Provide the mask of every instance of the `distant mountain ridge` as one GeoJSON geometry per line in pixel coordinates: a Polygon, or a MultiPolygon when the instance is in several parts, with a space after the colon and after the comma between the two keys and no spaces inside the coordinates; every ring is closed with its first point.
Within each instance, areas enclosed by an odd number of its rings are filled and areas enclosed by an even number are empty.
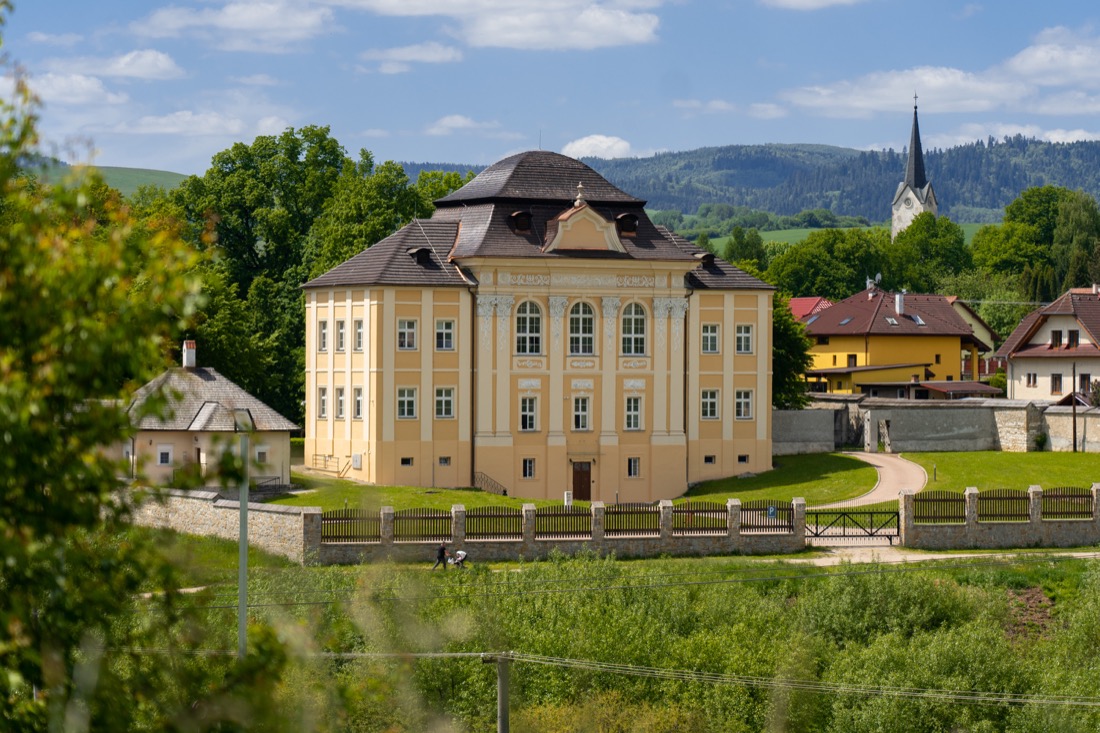
{"type": "MultiPolygon", "coordinates": [[[[708,147],[688,151],[660,153],[649,158],[583,159],[618,187],[646,201],[649,209],[674,209],[690,215],[703,203],[728,203],[790,216],[807,209],[826,208],[840,215],[861,216],[878,223],[890,218],[890,203],[905,170],[906,150],[867,151],[816,144],[769,144],[708,147]]],[[[1017,136],[998,140],[990,139],[945,149],[925,149],[925,166],[940,201],[940,213],[965,222],[999,221],[1005,206],[1029,186],[1056,185],[1082,190],[1100,199],[1100,141],[1053,143],[1017,136]]],[[[440,163],[401,163],[413,181],[421,170],[480,171],[484,166],[440,163]]]]}

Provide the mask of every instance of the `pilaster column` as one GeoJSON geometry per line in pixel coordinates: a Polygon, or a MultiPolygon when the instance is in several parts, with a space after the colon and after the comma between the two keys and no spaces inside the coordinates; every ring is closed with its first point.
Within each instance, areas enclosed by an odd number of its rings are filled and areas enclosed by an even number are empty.
{"type": "Polygon", "coordinates": [[[672,300],[668,298],[653,298],[653,372],[654,376],[653,395],[653,420],[652,431],[654,435],[661,434],[666,435],[670,432],[669,409],[669,394],[672,373],[676,370],[669,357],[667,334],[667,322],[672,300]]]}
{"type": "Polygon", "coordinates": [[[616,380],[619,352],[615,342],[618,318],[621,301],[620,297],[603,297],[601,301],[605,339],[605,345],[601,362],[601,388],[600,443],[617,444],[618,432],[616,428],[617,415],[615,410],[617,393],[616,380]]]}
{"type": "Polygon", "coordinates": [[[688,306],[687,298],[670,299],[669,312],[671,327],[669,356],[670,390],[670,433],[683,435],[685,422],[684,397],[684,324],[688,306]]]}
{"type": "Polygon", "coordinates": [[[567,361],[566,348],[561,346],[563,322],[569,298],[562,296],[550,296],[549,303],[550,329],[552,341],[547,351],[549,380],[549,403],[546,407],[549,414],[549,437],[564,440],[563,414],[562,405],[564,397],[564,376],[567,361]]]}
{"type": "Polygon", "coordinates": [[[512,356],[513,350],[510,337],[510,324],[515,298],[511,296],[496,296],[497,338],[496,348],[498,357],[495,370],[496,392],[496,416],[494,431],[497,436],[504,434],[511,438],[511,399],[512,391],[511,384],[512,356]]]}
{"type": "Polygon", "coordinates": [[[492,392],[494,364],[492,318],[496,303],[495,296],[478,294],[476,301],[478,336],[476,362],[475,361],[477,391],[474,403],[476,411],[475,437],[489,435],[493,431],[492,392]]]}

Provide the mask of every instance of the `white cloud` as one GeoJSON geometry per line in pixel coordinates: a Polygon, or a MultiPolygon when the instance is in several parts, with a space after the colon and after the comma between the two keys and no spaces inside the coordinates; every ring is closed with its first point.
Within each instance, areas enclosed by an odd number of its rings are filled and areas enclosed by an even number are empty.
{"type": "Polygon", "coordinates": [[[69,47],[74,45],[82,40],[82,36],[75,33],[52,34],[34,31],[27,34],[27,38],[30,42],[35,43],[65,47],[69,47]]]}
{"type": "Polygon", "coordinates": [[[735,110],[735,105],[726,101],[717,99],[706,101],[694,99],[681,99],[679,100],[673,100],[673,106],[678,109],[684,110],[688,112],[707,113],[713,113],[730,112],[735,110]]]}
{"type": "Polygon", "coordinates": [[[243,120],[216,112],[194,112],[187,109],[165,115],[157,116],[144,116],[135,121],[119,125],[116,131],[126,133],[195,136],[240,135],[247,127],[243,120]]]}
{"type": "Polygon", "coordinates": [[[787,110],[779,105],[768,103],[755,103],[750,105],[749,110],[749,116],[759,119],[777,119],[787,116],[787,110]]]}
{"type": "Polygon", "coordinates": [[[73,73],[91,73],[97,76],[161,80],[182,77],[184,72],[169,55],[155,50],[143,49],[108,58],[82,58],[52,59],[46,62],[47,67],[55,71],[73,73]]]}
{"type": "Polygon", "coordinates": [[[127,94],[110,92],[99,78],[82,74],[66,74],[49,72],[29,79],[29,85],[32,91],[48,104],[65,105],[78,105],[121,104],[128,101],[127,94]]]}
{"type": "Polygon", "coordinates": [[[1059,128],[1045,129],[1037,125],[1029,124],[1025,125],[1009,123],[969,123],[960,126],[953,131],[929,136],[926,143],[927,147],[938,147],[943,148],[972,143],[976,140],[985,140],[991,136],[996,140],[1019,135],[1055,143],[1072,142],[1088,140],[1100,140],[1100,132],[1089,131],[1082,129],[1067,130],[1059,128]]]}
{"type": "Polygon", "coordinates": [[[805,11],[810,11],[823,9],[836,6],[845,6],[854,5],[867,0],[759,0],[760,4],[770,7],[782,9],[805,11]]]}
{"type": "Polygon", "coordinates": [[[916,90],[930,102],[929,106],[936,112],[979,112],[1018,102],[1032,91],[1018,81],[987,74],[976,74],[948,67],[917,67],[899,71],[874,72],[854,80],[799,88],[781,93],[781,98],[797,106],[813,110],[830,117],[851,118],[869,117],[876,112],[893,112],[916,90]]]}
{"type": "Polygon", "coordinates": [[[660,0],[483,0],[325,0],[331,4],[360,9],[391,16],[443,17],[455,22],[458,26],[447,29],[470,46],[539,50],[590,49],[639,44],[654,41],[659,23],[658,15],[644,11],[660,6],[660,0]]]}
{"type": "Polygon", "coordinates": [[[446,46],[437,42],[428,42],[408,46],[384,49],[373,49],[362,52],[359,56],[365,60],[370,60],[427,63],[441,63],[454,62],[462,60],[462,52],[457,48],[450,46],[446,46]]]}
{"type": "Polygon", "coordinates": [[[249,86],[275,86],[279,84],[279,80],[267,74],[260,73],[251,75],[239,77],[231,77],[231,81],[249,86]]]}
{"type": "Polygon", "coordinates": [[[364,137],[373,138],[382,138],[389,137],[390,133],[386,130],[377,128],[370,128],[360,132],[359,134],[364,137]]]}
{"type": "Polygon", "coordinates": [[[478,122],[466,116],[456,114],[444,116],[427,127],[425,131],[427,135],[438,136],[446,136],[458,131],[487,131],[499,128],[499,122],[478,122]]]}
{"type": "Polygon", "coordinates": [[[131,29],[140,35],[157,38],[196,35],[207,38],[226,50],[274,52],[281,52],[289,45],[312,38],[324,31],[333,17],[331,9],[281,0],[234,0],[219,8],[192,9],[172,6],[155,11],[145,19],[131,24],[131,29]]]}
{"type": "Polygon", "coordinates": [[[982,12],[984,8],[981,4],[975,3],[969,3],[953,16],[955,19],[962,20],[972,17],[982,12]]]}
{"type": "Polygon", "coordinates": [[[1100,39],[1077,34],[1067,29],[1059,27],[1045,30],[1039,34],[1034,44],[1024,49],[1005,62],[1002,69],[1006,74],[1043,86],[1085,86],[1093,88],[1100,87],[1100,39]]]}
{"type": "Polygon", "coordinates": [[[631,157],[631,144],[621,137],[593,134],[567,143],[562,149],[562,154],[574,158],[588,157],[611,158],[631,157]]]}

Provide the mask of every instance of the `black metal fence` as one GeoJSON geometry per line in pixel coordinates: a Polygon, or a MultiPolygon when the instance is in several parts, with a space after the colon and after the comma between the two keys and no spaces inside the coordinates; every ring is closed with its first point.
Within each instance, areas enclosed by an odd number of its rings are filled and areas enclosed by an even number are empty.
{"type": "Polygon", "coordinates": [[[1076,487],[1058,487],[1043,491],[1042,500],[1042,519],[1092,519],[1094,510],[1092,489],[1088,488],[1076,487]]]}
{"type": "Polygon", "coordinates": [[[914,524],[961,524],[966,522],[966,507],[965,496],[960,493],[943,490],[925,490],[915,495],[913,503],[914,524]]]}
{"type": "Polygon", "coordinates": [[[466,540],[514,540],[523,538],[523,513],[521,509],[506,507],[492,507],[469,508],[466,512],[466,540]]]}
{"type": "Polygon", "coordinates": [[[794,517],[793,504],[789,501],[782,501],[762,499],[742,502],[741,509],[741,531],[752,533],[794,533],[794,517]]]}
{"type": "Polygon", "coordinates": [[[729,511],[726,505],[718,502],[690,501],[680,504],[674,505],[672,511],[672,535],[677,536],[704,535],[722,535],[728,533],[728,519],[729,511]]]}
{"type": "Polygon", "coordinates": [[[452,516],[450,510],[440,510],[418,508],[414,509],[397,510],[394,514],[394,541],[437,541],[441,542],[450,541],[452,537],[452,516]]]}
{"type": "Polygon", "coordinates": [[[381,519],[378,511],[354,508],[350,509],[344,509],[330,510],[322,512],[321,525],[321,542],[381,542],[381,519]]]}
{"type": "Polygon", "coordinates": [[[585,507],[557,505],[536,508],[535,517],[535,539],[586,539],[591,538],[592,515],[590,509],[585,507]]]}
{"type": "Polygon", "coordinates": [[[658,505],[643,503],[624,503],[606,505],[604,513],[604,536],[658,536],[660,532],[660,511],[658,505]]]}

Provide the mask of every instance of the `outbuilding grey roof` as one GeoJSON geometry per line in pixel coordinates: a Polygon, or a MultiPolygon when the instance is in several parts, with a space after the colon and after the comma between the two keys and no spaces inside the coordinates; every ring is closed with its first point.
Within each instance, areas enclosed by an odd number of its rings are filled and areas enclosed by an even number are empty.
{"type": "Polygon", "coordinates": [[[296,425],[213,369],[176,367],[166,371],[139,389],[135,394],[128,409],[135,427],[140,430],[232,432],[236,429],[238,411],[244,411],[251,423],[251,429],[258,431],[289,431],[298,429],[296,425]],[[154,395],[163,395],[166,403],[163,417],[141,414],[141,407],[154,395]]]}

